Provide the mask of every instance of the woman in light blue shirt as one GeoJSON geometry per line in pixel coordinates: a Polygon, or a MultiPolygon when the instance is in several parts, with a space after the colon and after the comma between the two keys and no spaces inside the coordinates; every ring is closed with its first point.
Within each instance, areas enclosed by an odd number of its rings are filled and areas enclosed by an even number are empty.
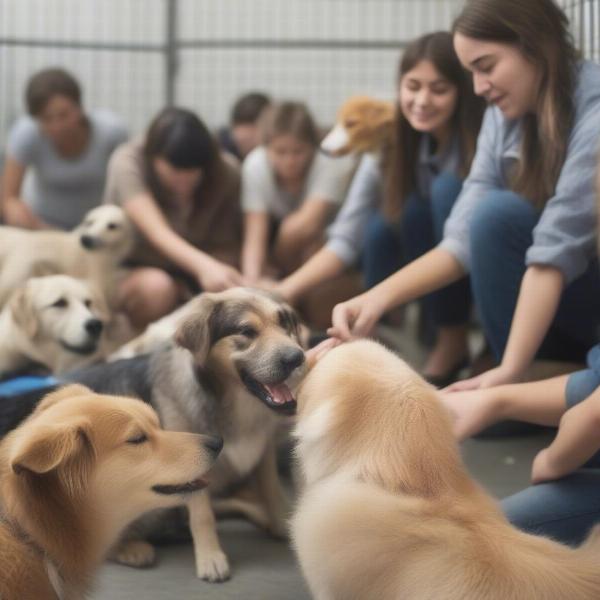
{"type": "Polygon", "coordinates": [[[600,305],[590,299],[600,296],[600,282],[595,255],[596,220],[594,182],[600,127],[600,65],[578,60],[564,13],[550,0],[471,0],[454,25],[454,46],[463,65],[473,73],[475,92],[490,102],[479,137],[476,155],[467,181],[445,227],[444,238],[440,245],[361,296],[335,307],[331,333],[343,338],[367,334],[384,311],[444,286],[469,273],[484,330],[499,366],[456,387],[461,389],[493,386],[518,380],[535,358],[583,360],[587,351],[596,341],[596,329],[600,321],[600,305]]]}

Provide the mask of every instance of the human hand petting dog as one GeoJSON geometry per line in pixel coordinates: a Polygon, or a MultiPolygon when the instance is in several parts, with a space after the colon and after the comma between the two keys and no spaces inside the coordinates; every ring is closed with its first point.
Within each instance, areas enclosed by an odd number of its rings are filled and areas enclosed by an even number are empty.
{"type": "Polygon", "coordinates": [[[234,268],[224,263],[210,257],[205,257],[196,275],[199,284],[202,290],[208,292],[219,292],[237,286],[245,285],[244,277],[234,268]]]}
{"type": "Polygon", "coordinates": [[[501,364],[499,366],[489,370],[474,377],[456,382],[443,390],[446,392],[453,392],[473,390],[487,388],[517,382],[519,378],[517,374],[511,369],[501,364]]]}
{"type": "Polygon", "coordinates": [[[306,364],[308,368],[311,368],[332,349],[341,344],[343,342],[338,338],[330,337],[307,351],[305,353],[306,364]]]}
{"type": "Polygon", "coordinates": [[[335,306],[332,315],[332,326],[327,331],[328,335],[338,338],[344,341],[348,341],[355,338],[368,336],[380,318],[384,311],[375,298],[367,292],[335,306]]]}

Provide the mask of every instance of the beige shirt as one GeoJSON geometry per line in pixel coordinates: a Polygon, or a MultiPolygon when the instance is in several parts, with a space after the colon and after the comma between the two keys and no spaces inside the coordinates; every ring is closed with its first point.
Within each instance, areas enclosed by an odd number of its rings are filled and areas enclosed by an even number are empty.
{"type": "MultiPolygon", "coordinates": [[[[223,153],[222,170],[211,192],[200,189],[197,202],[190,212],[185,215],[170,206],[166,198],[155,198],[172,229],[192,245],[216,258],[235,266],[239,263],[241,231],[240,186],[240,172],[239,165],[234,157],[223,153]]],[[[109,162],[104,202],[124,206],[128,200],[141,194],[152,195],[144,177],[142,155],[144,142],[141,138],[118,146],[109,162]]],[[[174,266],[141,236],[131,259],[134,264],[168,269],[174,266]]]]}

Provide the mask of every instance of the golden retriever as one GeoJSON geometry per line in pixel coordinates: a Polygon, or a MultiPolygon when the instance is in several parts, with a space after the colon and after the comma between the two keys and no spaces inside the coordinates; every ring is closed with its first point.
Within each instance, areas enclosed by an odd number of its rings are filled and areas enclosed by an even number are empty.
{"type": "Polygon", "coordinates": [[[47,396],[28,419],[0,442],[0,599],[5,600],[75,600],[83,597],[89,588],[94,573],[121,532],[131,521],[146,511],[183,504],[208,484],[204,477],[222,446],[221,438],[186,433],[167,432],[161,429],[156,413],[142,401],[121,397],[96,395],[82,385],[71,385],[47,396]]]}
{"type": "Polygon", "coordinates": [[[103,298],[90,283],[64,275],[51,275],[46,277],[33,278],[16,289],[0,313],[0,377],[35,365],[43,367],[56,374],[72,368],[88,364],[103,357],[108,350],[106,346],[105,326],[109,319],[108,310],[103,298]]]}
{"type": "Polygon", "coordinates": [[[0,306],[3,306],[14,288],[36,275],[65,274],[78,278],[89,279],[101,290],[110,306],[115,304],[118,268],[133,247],[134,241],[134,228],[122,209],[113,205],[102,205],[90,211],[79,226],[71,232],[48,230],[33,231],[7,226],[0,226],[0,306]]]}
{"type": "Polygon", "coordinates": [[[600,538],[596,529],[580,549],[572,549],[548,539],[527,534],[511,526],[494,500],[469,477],[460,458],[449,416],[438,400],[436,391],[395,355],[373,341],[356,341],[330,350],[307,375],[298,393],[297,452],[306,484],[292,522],[292,537],[301,565],[315,600],[591,600],[600,598],[600,538]]]}
{"type": "Polygon", "coordinates": [[[335,126],[323,140],[321,144],[321,149],[331,155],[340,156],[352,153],[377,152],[390,143],[392,139],[395,108],[393,103],[379,100],[366,96],[352,96],[339,108],[335,126]]]}

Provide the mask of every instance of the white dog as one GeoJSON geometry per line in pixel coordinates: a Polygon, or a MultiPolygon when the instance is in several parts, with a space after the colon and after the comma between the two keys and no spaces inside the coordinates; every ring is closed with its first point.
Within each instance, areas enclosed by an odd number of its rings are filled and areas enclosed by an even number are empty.
{"type": "Polygon", "coordinates": [[[105,325],[108,319],[108,311],[100,294],[87,282],[63,275],[53,275],[45,277],[31,279],[25,284],[17,288],[0,314],[0,377],[25,368],[34,363],[46,367],[54,374],[90,363],[101,358],[106,350],[103,348],[105,325]]]}
{"type": "Polygon", "coordinates": [[[103,205],[94,209],[87,214],[84,220],[77,228],[70,232],[44,230],[34,231],[6,226],[0,227],[0,306],[4,305],[13,290],[32,276],[55,274],[66,274],[74,277],[91,280],[103,293],[106,300],[113,306],[116,292],[118,268],[133,247],[134,239],[134,228],[121,208],[113,205],[103,205]]]}

